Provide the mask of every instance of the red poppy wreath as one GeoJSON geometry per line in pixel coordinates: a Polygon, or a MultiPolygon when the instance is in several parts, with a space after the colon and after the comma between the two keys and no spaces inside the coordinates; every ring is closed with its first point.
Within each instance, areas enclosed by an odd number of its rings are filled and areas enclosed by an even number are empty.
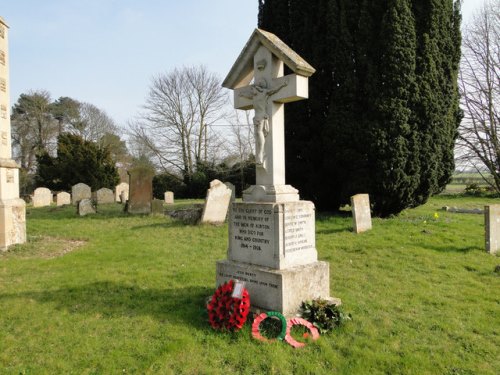
{"type": "Polygon", "coordinates": [[[219,286],[207,306],[210,325],[215,329],[224,329],[237,331],[237,330],[241,329],[246,321],[250,307],[250,299],[247,289],[243,288],[241,299],[232,297],[234,283],[233,279],[219,286]]]}

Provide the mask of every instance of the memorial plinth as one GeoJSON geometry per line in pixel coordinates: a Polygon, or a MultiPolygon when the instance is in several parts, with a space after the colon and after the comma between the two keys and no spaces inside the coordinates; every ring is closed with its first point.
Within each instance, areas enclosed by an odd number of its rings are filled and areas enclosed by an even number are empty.
{"type": "Polygon", "coordinates": [[[273,34],[256,29],[224,81],[223,86],[234,90],[234,104],[237,109],[254,109],[255,114],[253,118],[256,152],[256,184],[243,192],[243,202],[232,204],[229,219],[229,238],[227,260],[217,261],[215,282],[219,285],[232,278],[244,281],[249,292],[252,308],[277,311],[290,315],[297,311],[303,301],[318,298],[329,298],[329,263],[317,261],[317,251],[315,245],[315,208],[312,202],[300,200],[298,190],[285,183],[284,114],[284,104],[308,98],[308,77],[316,71],[304,60],[273,34]],[[283,76],[285,64],[294,73],[283,76]]]}

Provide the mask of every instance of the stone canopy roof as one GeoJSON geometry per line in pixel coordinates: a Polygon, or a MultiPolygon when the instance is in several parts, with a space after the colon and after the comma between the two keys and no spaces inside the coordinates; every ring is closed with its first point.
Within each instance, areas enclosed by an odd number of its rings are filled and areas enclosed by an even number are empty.
{"type": "Polygon", "coordinates": [[[254,31],[223,82],[222,86],[226,88],[233,89],[244,86],[249,84],[253,77],[254,64],[253,57],[258,49],[261,45],[265,46],[275,56],[279,59],[296,74],[307,77],[311,76],[316,70],[300,56],[275,35],[269,32],[257,28],[254,31]]]}

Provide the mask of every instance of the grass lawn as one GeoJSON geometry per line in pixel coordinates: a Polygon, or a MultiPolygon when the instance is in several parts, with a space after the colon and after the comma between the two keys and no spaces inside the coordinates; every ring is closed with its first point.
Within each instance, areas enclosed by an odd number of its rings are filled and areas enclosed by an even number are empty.
{"type": "Polygon", "coordinates": [[[437,196],[420,208],[405,211],[396,218],[373,220],[373,230],[359,235],[351,233],[351,216],[317,214],[316,235],[319,258],[330,262],[331,295],[342,298],[344,311],[351,313],[354,319],[341,328],[302,349],[294,349],[283,343],[261,343],[252,339],[249,325],[237,333],[217,333],[208,326],[204,303],[214,290],[216,260],[226,258],[227,226],[187,226],[166,217],[130,216],[122,213],[119,205],[106,206],[95,216],[77,217],[73,207],[27,208],[27,227],[29,242],[0,255],[0,374],[312,374],[498,374],[500,367],[500,274],[493,272],[500,259],[484,252],[484,216],[438,211],[442,206],[481,207],[496,200],[453,196],[437,196]]]}

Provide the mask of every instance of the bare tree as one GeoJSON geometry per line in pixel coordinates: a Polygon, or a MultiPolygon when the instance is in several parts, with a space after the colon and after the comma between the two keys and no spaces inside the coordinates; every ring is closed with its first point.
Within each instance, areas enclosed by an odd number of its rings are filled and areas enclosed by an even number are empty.
{"type": "Polygon", "coordinates": [[[109,117],[105,111],[92,104],[83,102],[85,103],[80,103],[79,112],[79,121],[74,123],[71,132],[80,135],[84,140],[93,141],[99,144],[102,141],[106,134],[115,134],[118,132],[118,128],[111,117],[109,117]]]}
{"type": "Polygon", "coordinates": [[[244,166],[245,164],[251,157],[255,155],[255,143],[253,131],[253,123],[250,118],[251,111],[242,112],[240,111],[235,111],[234,119],[231,122],[231,130],[233,141],[229,144],[230,148],[230,154],[235,155],[239,163],[239,170],[241,187],[245,185],[244,166]]]}
{"type": "Polygon", "coordinates": [[[210,161],[221,142],[214,129],[211,125],[223,116],[222,111],[227,102],[227,96],[224,92],[216,75],[209,73],[204,66],[175,69],[169,73],[156,75],[152,80],[149,93],[144,106],[145,112],[141,114],[139,119],[129,125],[134,144],[139,145],[144,155],[146,149],[157,165],[166,171],[172,171],[188,178],[194,174],[197,163],[210,161]]]}
{"type": "Polygon", "coordinates": [[[464,112],[464,117],[459,130],[459,136],[457,142],[458,161],[473,167],[482,175],[484,179],[496,192],[500,193],[500,141],[499,134],[500,120],[499,116],[500,86],[500,0],[494,0],[484,4],[482,8],[473,17],[471,22],[464,28],[462,46],[462,57],[459,78],[459,86],[461,97],[461,102],[464,112]],[[494,179],[489,178],[488,174],[492,175],[494,179]]]}

